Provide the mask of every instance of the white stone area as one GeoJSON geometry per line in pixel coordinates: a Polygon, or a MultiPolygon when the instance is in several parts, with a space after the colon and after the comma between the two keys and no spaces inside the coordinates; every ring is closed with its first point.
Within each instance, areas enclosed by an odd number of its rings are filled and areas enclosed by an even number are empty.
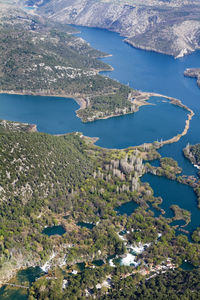
{"type": "Polygon", "coordinates": [[[53,252],[49,259],[41,268],[46,274],[51,267],[51,262],[56,255],[56,254],[57,253],[53,252]]]}
{"type": "Polygon", "coordinates": [[[120,265],[129,266],[134,265],[136,268],[139,264],[139,262],[137,262],[137,257],[134,255],[130,253],[126,254],[122,259],[121,258],[120,265]]]}

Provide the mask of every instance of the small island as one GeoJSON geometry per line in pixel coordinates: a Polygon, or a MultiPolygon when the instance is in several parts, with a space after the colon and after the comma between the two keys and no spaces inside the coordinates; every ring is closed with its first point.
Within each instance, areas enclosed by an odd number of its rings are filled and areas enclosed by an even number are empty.
{"type": "Polygon", "coordinates": [[[200,88],[200,68],[189,68],[185,70],[184,75],[184,76],[189,77],[195,78],[197,79],[197,83],[200,88]]]}

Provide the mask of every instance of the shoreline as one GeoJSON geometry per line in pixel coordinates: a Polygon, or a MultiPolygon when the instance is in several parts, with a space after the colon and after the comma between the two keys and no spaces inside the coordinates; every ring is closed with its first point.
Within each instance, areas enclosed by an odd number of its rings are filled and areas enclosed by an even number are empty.
{"type": "MultiPolygon", "coordinates": [[[[171,138],[160,142],[143,143],[143,144],[136,146],[131,146],[123,149],[143,147],[149,147],[154,146],[157,150],[165,145],[174,143],[179,141],[182,136],[186,135],[190,127],[190,122],[195,113],[190,108],[185,105],[178,99],[168,96],[160,94],[159,93],[138,91],[136,90],[139,94],[139,95],[135,97],[133,101],[129,99],[133,104],[137,104],[135,111],[125,113],[113,114],[95,119],[98,120],[106,119],[134,113],[138,111],[142,106],[147,105],[153,105],[150,103],[146,103],[152,96],[157,97],[161,97],[166,99],[170,101],[170,103],[176,106],[180,107],[189,112],[188,116],[185,122],[185,126],[182,132],[171,138]],[[136,99],[139,98],[141,99],[136,99]]],[[[71,95],[73,94],[61,94],[47,93],[43,93],[27,91],[20,92],[12,90],[10,91],[0,90],[0,94],[15,95],[32,96],[51,97],[66,98],[70,98],[76,101],[76,103],[81,107],[76,110],[76,116],[79,118],[78,114],[77,114],[80,109],[87,109],[87,101],[82,95],[78,94],[71,95]]],[[[96,120],[94,120],[86,122],[87,123],[92,122],[96,120]]],[[[100,148],[108,149],[104,147],[100,148]]],[[[79,119],[83,122],[81,118],[79,119]]]]}
{"type": "MultiPolygon", "coordinates": [[[[179,100],[175,98],[166,96],[164,95],[153,93],[146,93],[150,96],[158,96],[163,97],[170,100],[170,103],[174,105],[178,106],[188,111],[189,113],[188,115],[187,113],[187,118],[185,121],[185,126],[182,132],[171,138],[163,141],[158,142],[146,143],[143,144],[135,147],[133,148],[144,147],[150,147],[152,146],[158,149],[164,146],[164,145],[171,144],[177,142],[185,135],[186,135],[190,127],[190,122],[195,114],[194,113],[192,110],[185,105],[179,100]]],[[[133,147],[128,147],[131,148],[133,147]]]]}
{"type": "MultiPolygon", "coordinates": [[[[172,138],[167,140],[163,141],[161,146],[158,147],[160,148],[167,144],[178,142],[181,138],[182,136],[186,135],[189,129],[191,120],[194,115],[194,112],[189,108],[183,104],[180,100],[170,97],[159,94],[153,93],[144,92],[140,92],[139,98],[140,97],[144,96],[144,98],[139,100],[137,100],[137,96],[133,101],[130,100],[131,102],[136,104],[137,106],[136,110],[131,112],[115,114],[112,114],[101,118],[101,117],[96,120],[98,120],[111,118],[134,113],[138,111],[139,111],[140,107],[144,106],[145,105],[153,105],[150,103],[146,103],[150,98],[151,96],[160,97],[164,98],[169,100],[171,104],[181,107],[189,112],[188,117],[185,122],[185,126],[181,134],[178,134],[172,138]]],[[[86,109],[88,104],[87,99],[84,99],[84,95],[81,96],[80,94],[73,95],[69,94],[54,94],[31,92],[30,90],[29,93],[24,92],[6,91],[0,91],[0,94],[14,95],[29,96],[52,97],[63,98],[70,98],[76,101],[76,103],[81,107],[76,110],[76,115],[79,119],[80,118],[77,114],[77,112],[81,109],[86,109]]],[[[97,74],[101,72],[110,72],[114,70],[114,68],[110,66],[112,68],[109,70],[96,70],[97,74]]],[[[85,137],[86,136],[83,137],[89,139],[95,143],[99,138],[85,137]]],[[[105,55],[107,56],[98,57],[100,58],[109,57],[113,55],[105,55]]],[[[150,145],[154,146],[154,143],[151,143],[147,144],[143,144],[146,145],[150,145]]],[[[138,148],[142,146],[142,145],[138,146],[133,147],[138,148]]],[[[112,149],[104,148],[108,150],[114,150],[112,149]]],[[[123,149],[118,149],[119,151],[123,151],[123,149]]],[[[60,135],[64,135],[66,134],[62,134],[60,135]]]]}
{"type": "Polygon", "coordinates": [[[61,94],[47,93],[43,93],[28,91],[21,92],[12,90],[8,91],[4,90],[0,90],[0,94],[11,95],[31,96],[49,97],[67,98],[71,98],[71,99],[75,100],[80,107],[79,109],[83,108],[83,110],[86,106],[86,101],[83,97],[78,94],[73,94],[75,95],[69,94],[61,94]]]}
{"type": "MultiPolygon", "coordinates": [[[[174,58],[175,59],[182,58],[195,52],[199,50],[199,48],[197,48],[193,50],[188,51],[187,53],[183,53],[183,55],[179,56],[181,52],[181,51],[176,55],[172,53],[167,53],[161,50],[149,47],[147,47],[140,45],[140,46],[134,43],[133,41],[129,40],[132,37],[127,35],[129,34],[125,34],[119,30],[115,29],[108,28],[104,27],[99,27],[88,25],[81,25],[73,23],[65,23],[72,26],[77,26],[89,28],[95,28],[99,29],[104,30],[118,34],[119,36],[123,38],[123,42],[136,49],[144,51],[153,52],[164,55],[170,56],[174,58]]],[[[78,32],[81,33],[81,31],[78,32]]]]}
{"type": "MultiPolygon", "coordinates": [[[[113,114],[112,112],[110,115],[106,116],[99,117],[96,119],[89,121],[84,122],[78,115],[78,111],[82,109],[86,109],[89,105],[88,106],[87,96],[89,99],[89,95],[82,95],[78,93],[76,94],[57,94],[45,92],[39,93],[41,92],[34,92],[26,90],[22,92],[18,91],[11,90],[9,91],[4,90],[0,90],[0,94],[11,95],[32,96],[48,97],[69,98],[75,100],[76,102],[80,107],[75,111],[78,118],[80,118],[83,123],[87,123],[92,122],[96,120],[106,119],[110,118],[134,113],[138,111],[141,106],[146,105],[152,105],[149,103],[144,102],[150,98],[145,94],[147,93],[139,91],[138,90],[139,94],[133,101],[129,99],[128,100],[133,103],[131,104],[136,104],[137,108],[133,111],[132,112],[113,114]],[[137,97],[142,97],[140,96],[144,96],[142,99],[138,100],[137,97]]],[[[106,70],[101,70],[104,71],[106,70]]]]}
{"type": "Polygon", "coordinates": [[[153,48],[149,47],[147,47],[140,45],[142,46],[137,45],[133,42],[129,40],[129,37],[125,37],[123,41],[127,44],[136,49],[144,51],[153,52],[164,55],[170,56],[174,58],[175,59],[178,57],[174,55],[169,53],[164,53],[166,52],[157,49],[157,50],[153,48]]]}

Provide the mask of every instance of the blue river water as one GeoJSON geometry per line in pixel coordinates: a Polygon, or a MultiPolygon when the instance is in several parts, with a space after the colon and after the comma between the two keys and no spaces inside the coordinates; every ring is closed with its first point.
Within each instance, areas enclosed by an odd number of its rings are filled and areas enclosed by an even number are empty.
{"type": "MultiPolygon", "coordinates": [[[[102,60],[111,65],[115,69],[111,72],[102,72],[102,74],[110,77],[139,90],[154,92],[174,97],[179,99],[194,111],[195,115],[190,124],[190,128],[186,136],[182,137],[179,142],[165,146],[159,150],[161,155],[171,157],[178,161],[183,170],[183,173],[189,175],[197,175],[197,170],[184,156],[182,150],[188,143],[193,144],[200,142],[200,91],[195,79],[184,77],[184,72],[185,68],[200,67],[200,50],[188,56],[178,59],[165,55],[149,51],[138,50],[123,42],[124,38],[115,33],[104,30],[81,27],[75,27],[81,31],[80,36],[88,41],[95,48],[113,55],[102,60]]],[[[197,198],[192,188],[167,179],[149,174],[142,177],[142,181],[146,181],[150,183],[154,191],[155,196],[160,196],[164,199],[161,206],[166,212],[165,217],[172,217],[173,214],[170,208],[171,204],[176,204],[185,209],[191,211],[191,223],[185,229],[191,233],[194,229],[200,225],[200,211],[197,207],[197,198]]],[[[178,126],[177,120],[181,115],[169,113],[164,106],[159,106],[160,112],[164,119],[168,113],[169,121],[166,123],[161,120],[156,124],[156,133],[160,138],[160,128],[170,130],[171,126],[177,130],[178,126]]],[[[138,129],[141,136],[144,133],[141,125],[138,129]]],[[[146,110],[145,115],[143,110],[143,121],[146,122],[146,110]]],[[[166,138],[164,129],[162,139],[166,138]]],[[[157,121],[153,118],[153,125],[157,121]]],[[[148,124],[152,127],[152,122],[148,124]]]]}
{"type": "Polygon", "coordinates": [[[139,112],[132,114],[97,121],[89,123],[82,123],[80,119],[76,117],[75,111],[79,108],[78,104],[72,99],[66,98],[42,97],[34,96],[4,95],[0,95],[0,105],[1,109],[0,114],[1,119],[20,121],[37,124],[39,131],[53,134],[57,134],[75,131],[83,132],[86,136],[99,137],[98,145],[109,148],[124,148],[133,145],[138,145],[147,142],[152,142],[157,140],[170,138],[182,131],[185,125],[185,120],[187,116],[187,112],[183,109],[173,105],[168,102],[162,102],[163,98],[152,97],[149,102],[155,105],[148,105],[141,108],[139,112]],[[161,114],[164,110],[165,114],[161,114]]]}
{"type": "MultiPolygon", "coordinates": [[[[193,110],[196,113],[191,122],[191,125],[187,135],[178,142],[164,147],[160,151],[161,155],[172,157],[177,160],[184,170],[185,174],[193,174],[197,172],[184,157],[181,150],[186,146],[188,142],[191,144],[200,143],[200,137],[199,131],[200,125],[200,90],[197,85],[196,80],[192,78],[184,77],[183,73],[186,68],[199,67],[200,65],[200,51],[197,51],[192,54],[179,59],[175,59],[170,56],[157,53],[150,51],[145,51],[134,48],[126,43],[123,42],[124,38],[115,33],[100,29],[77,26],[75,27],[82,32],[80,36],[90,43],[95,48],[110,54],[113,56],[104,58],[103,61],[111,65],[115,70],[111,72],[102,72],[102,74],[110,77],[139,90],[150,92],[154,92],[177,98],[193,110]]],[[[174,115],[171,115],[167,128],[171,122],[175,122],[174,115]]],[[[162,126],[162,123],[156,129],[157,133],[162,126]]],[[[165,112],[163,109],[160,113],[164,116],[165,112]]],[[[140,129],[140,135],[144,135],[140,129]]]]}
{"type": "MultiPolygon", "coordinates": [[[[112,148],[123,148],[157,140],[170,138],[183,130],[187,112],[164,101],[161,97],[152,97],[149,102],[156,104],[142,107],[136,114],[127,115],[85,124],[77,118],[75,112],[80,106],[72,99],[48,97],[8,95],[0,95],[0,119],[4,119],[37,124],[38,131],[55,134],[77,131],[81,131],[85,135],[99,137],[97,144],[103,147],[112,148]]],[[[159,151],[162,156],[168,156],[176,159],[183,169],[183,173],[189,175],[196,175],[197,171],[183,155],[181,150],[188,144],[200,143],[200,91],[194,79],[184,77],[183,73],[186,68],[195,67],[200,67],[200,51],[179,59],[149,51],[136,49],[123,42],[124,38],[115,33],[95,28],[90,28],[75,26],[82,33],[76,34],[83,38],[95,48],[113,55],[102,60],[115,68],[113,72],[102,72],[102,75],[108,76],[132,87],[143,91],[154,92],[178,98],[195,112],[189,131],[179,142],[163,147],[159,151]]],[[[161,207],[166,210],[166,217],[172,217],[171,204],[177,204],[182,208],[190,210],[192,217],[191,223],[185,228],[191,232],[200,224],[200,211],[197,207],[196,195],[190,187],[166,179],[148,174],[143,177],[141,181],[148,181],[154,190],[156,196],[160,196],[164,199],[161,207]]]]}

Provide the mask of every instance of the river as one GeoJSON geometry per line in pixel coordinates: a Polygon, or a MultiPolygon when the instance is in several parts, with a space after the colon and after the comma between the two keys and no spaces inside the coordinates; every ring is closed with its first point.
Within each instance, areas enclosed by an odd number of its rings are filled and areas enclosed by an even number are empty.
{"type": "MultiPolygon", "coordinates": [[[[80,131],[89,136],[100,138],[97,143],[98,145],[109,148],[123,148],[157,140],[170,138],[183,130],[185,124],[186,112],[182,109],[165,102],[162,102],[162,98],[155,97],[150,99],[155,105],[144,106],[135,114],[117,117],[105,120],[101,120],[90,123],[84,124],[77,118],[75,112],[79,107],[77,103],[72,99],[32,96],[0,95],[0,119],[4,119],[37,124],[39,131],[55,134],[76,131],[80,131]]],[[[183,173],[189,175],[196,175],[197,171],[183,155],[182,150],[188,142],[192,144],[200,142],[200,136],[199,132],[200,124],[200,90],[197,86],[195,79],[185,78],[183,75],[184,69],[192,67],[199,67],[200,61],[200,50],[188,56],[178,59],[165,55],[136,49],[123,42],[123,38],[116,33],[94,28],[75,27],[82,32],[78,34],[95,48],[113,55],[102,59],[113,67],[115,71],[109,72],[102,72],[102,74],[110,77],[139,90],[158,93],[177,98],[194,111],[195,115],[192,120],[190,128],[186,136],[182,137],[179,142],[165,146],[159,150],[161,155],[172,157],[177,160],[179,164],[183,169],[183,173]]],[[[171,204],[177,204],[182,208],[190,210],[192,214],[192,222],[185,228],[191,232],[200,224],[200,211],[197,207],[197,200],[193,191],[190,187],[182,185],[167,179],[158,177],[148,174],[141,179],[149,182],[155,191],[155,195],[163,197],[163,207],[166,211],[167,216],[170,216],[171,212],[169,208],[171,204]]]]}

